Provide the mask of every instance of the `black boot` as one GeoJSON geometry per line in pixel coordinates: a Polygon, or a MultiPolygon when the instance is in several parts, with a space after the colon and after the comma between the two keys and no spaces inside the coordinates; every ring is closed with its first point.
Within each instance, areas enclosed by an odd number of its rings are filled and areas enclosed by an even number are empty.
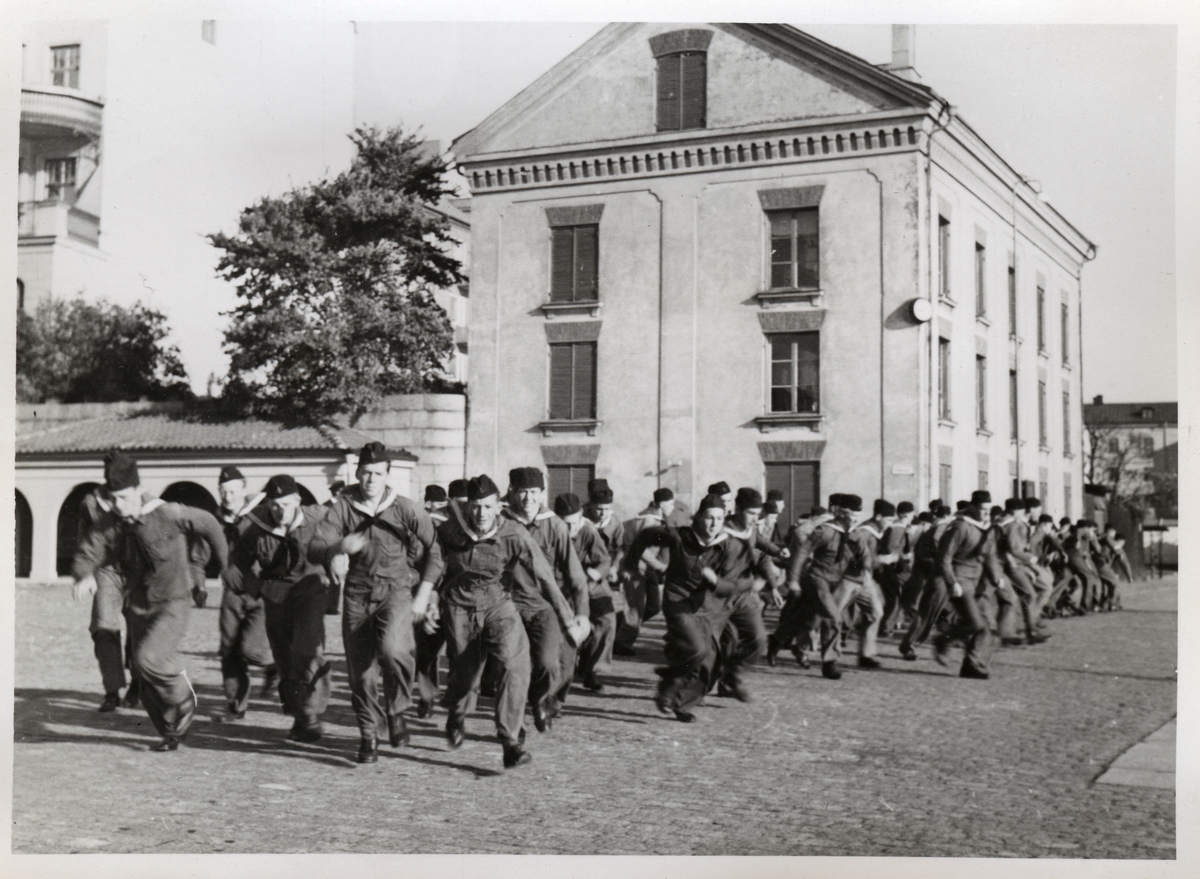
{"type": "Polygon", "coordinates": [[[391,747],[396,748],[409,745],[410,739],[410,735],[403,715],[388,715],[389,741],[391,747]]]}
{"type": "Polygon", "coordinates": [[[140,703],[140,680],[135,678],[131,682],[126,691],[123,701],[125,707],[130,708],[136,708],[140,703]]]}
{"type": "Polygon", "coordinates": [[[446,737],[450,749],[457,749],[462,745],[464,737],[464,731],[462,721],[452,717],[447,720],[446,731],[446,737]]]}
{"type": "Polygon", "coordinates": [[[107,713],[115,711],[118,707],[120,703],[120,696],[119,692],[111,692],[106,694],[99,707],[98,711],[102,713],[107,713]]]}
{"type": "Polygon", "coordinates": [[[378,743],[376,737],[361,738],[360,747],[357,755],[356,762],[360,764],[367,764],[376,763],[378,759],[378,743]]]}
{"type": "Polygon", "coordinates": [[[831,661],[822,662],[822,675],[826,678],[832,680],[838,680],[842,677],[842,673],[838,668],[837,661],[831,661]]]}
{"type": "Polygon", "coordinates": [[[769,667],[776,667],[776,659],[780,646],[773,633],[768,636],[766,655],[766,661],[769,667]]]}
{"type": "Polygon", "coordinates": [[[505,744],[503,750],[503,764],[505,769],[511,769],[531,762],[531,755],[519,744],[505,744]]]}

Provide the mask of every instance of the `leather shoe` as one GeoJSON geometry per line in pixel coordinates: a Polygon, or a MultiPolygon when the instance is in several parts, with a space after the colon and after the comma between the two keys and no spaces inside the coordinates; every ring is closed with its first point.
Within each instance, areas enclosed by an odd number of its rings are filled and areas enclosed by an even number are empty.
{"type": "Polygon", "coordinates": [[[679,710],[675,710],[675,715],[678,720],[683,723],[694,723],[697,719],[695,713],[679,710]]]}
{"type": "Polygon", "coordinates": [[[934,658],[941,666],[948,666],[949,640],[945,635],[938,635],[933,644],[934,650],[934,658]]]}
{"type": "Polygon", "coordinates": [[[267,698],[276,692],[278,688],[279,679],[277,667],[273,665],[267,667],[264,674],[263,682],[261,686],[259,694],[260,698],[267,698]]]}
{"type": "Polygon", "coordinates": [[[391,747],[396,748],[408,745],[410,741],[410,735],[403,715],[388,715],[389,743],[391,747]]]}
{"type": "Polygon", "coordinates": [[[858,667],[864,669],[878,669],[882,667],[880,662],[876,658],[868,656],[860,656],[857,661],[858,667]]]}
{"type": "Polygon", "coordinates": [[[359,750],[355,761],[360,764],[369,764],[378,762],[378,741],[374,738],[363,738],[360,742],[359,750]]]}
{"type": "Polygon", "coordinates": [[[780,648],[778,643],[774,635],[768,635],[766,655],[766,663],[772,668],[776,666],[776,658],[780,648]]]}
{"type": "Polygon", "coordinates": [[[799,647],[794,647],[792,651],[795,659],[799,667],[803,669],[807,669],[811,668],[812,664],[808,658],[805,650],[799,647]]]}
{"type": "Polygon", "coordinates": [[[1051,635],[1040,632],[1036,632],[1027,638],[1027,644],[1034,645],[1044,643],[1050,639],[1051,635]]]}
{"type": "Polygon", "coordinates": [[[1026,639],[1019,637],[1006,637],[1001,639],[1001,646],[1007,647],[1020,646],[1024,646],[1026,643],[1026,639]]]}
{"type": "Polygon", "coordinates": [[[124,706],[128,708],[136,708],[140,703],[140,680],[133,679],[127,689],[123,701],[124,706]]]}
{"type": "Polygon", "coordinates": [[[463,726],[461,722],[449,718],[446,728],[446,737],[450,749],[457,749],[462,745],[464,738],[463,726]]]}
{"type": "Polygon", "coordinates": [[[826,678],[832,680],[838,680],[843,676],[839,669],[836,661],[827,661],[822,663],[822,675],[826,678]]]}
{"type": "Polygon", "coordinates": [[[509,769],[530,763],[532,758],[531,755],[518,744],[514,745],[505,744],[503,751],[503,764],[505,769],[509,769]]]}
{"type": "Polygon", "coordinates": [[[584,688],[590,692],[598,694],[604,692],[604,686],[594,673],[590,673],[585,676],[583,683],[584,688]]]}
{"type": "Polygon", "coordinates": [[[151,746],[150,750],[154,752],[172,752],[178,750],[180,742],[179,737],[167,735],[161,741],[151,746]]]}
{"type": "Polygon", "coordinates": [[[430,717],[433,712],[433,703],[427,700],[418,700],[416,715],[419,719],[424,719],[430,717]]]}
{"type": "Polygon", "coordinates": [[[901,648],[901,658],[907,661],[915,661],[918,657],[915,651],[911,647],[901,648]]]}
{"type": "Polygon", "coordinates": [[[986,680],[990,678],[989,673],[981,671],[973,667],[964,666],[960,671],[960,677],[970,679],[986,680]]]}
{"type": "Polygon", "coordinates": [[[321,739],[323,731],[320,721],[311,720],[305,721],[297,719],[288,735],[289,739],[302,743],[315,743],[321,739]]]}
{"type": "Polygon", "coordinates": [[[120,701],[120,697],[118,692],[110,692],[105,695],[98,709],[102,713],[107,713],[115,711],[119,707],[120,701]]]}
{"type": "Polygon", "coordinates": [[[543,700],[533,705],[533,716],[535,728],[541,733],[545,733],[551,730],[552,726],[553,720],[543,700]]]}
{"type": "Polygon", "coordinates": [[[637,656],[635,648],[619,644],[615,644],[613,648],[613,654],[620,656],[637,656]]]}

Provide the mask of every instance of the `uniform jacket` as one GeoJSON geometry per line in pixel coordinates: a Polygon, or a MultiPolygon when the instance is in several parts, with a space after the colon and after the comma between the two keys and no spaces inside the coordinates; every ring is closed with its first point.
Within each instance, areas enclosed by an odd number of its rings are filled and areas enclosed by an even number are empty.
{"type": "Polygon", "coordinates": [[[952,520],[940,539],[938,550],[938,568],[947,585],[958,583],[966,588],[975,586],[985,572],[997,583],[1001,582],[1002,573],[996,551],[995,533],[989,524],[977,521],[968,516],[964,515],[952,520]]]}
{"type": "MultiPolygon", "coordinates": [[[[130,604],[141,607],[191,596],[189,543],[197,539],[206,540],[222,569],[228,562],[228,548],[222,529],[215,517],[203,510],[153,498],[144,503],[139,517],[131,523],[121,522],[117,539],[116,558],[118,571],[125,577],[130,604]]],[[[84,543],[90,544],[105,539],[101,532],[93,531],[84,543]]],[[[94,558],[95,547],[91,545],[80,549],[85,558],[94,558]]]]}
{"type": "Polygon", "coordinates": [[[997,548],[1003,567],[1006,572],[1032,566],[1036,562],[1029,550],[1029,529],[1027,524],[1007,516],[996,525],[997,539],[997,548]]]}
{"type": "MultiPolygon", "coordinates": [[[[115,570],[118,564],[117,555],[120,532],[120,519],[110,505],[96,490],[86,495],[81,506],[81,513],[75,553],[72,564],[72,575],[77,581],[101,569],[115,570]]],[[[153,499],[151,495],[143,495],[143,504],[153,499]]]]}
{"type": "Polygon", "coordinates": [[[619,564],[626,545],[625,526],[617,516],[610,511],[607,520],[599,523],[592,523],[601,535],[611,562],[611,570],[615,575],[615,570],[619,564]]]}
{"type": "Polygon", "coordinates": [[[878,576],[881,566],[877,560],[886,536],[885,532],[880,531],[873,520],[867,520],[852,530],[848,536],[848,541],[857,547],[857,551],[852,553],[853,558],[844,575],[846,579],[862,582],[867,571],[874,577],[878,576]]]}
{"type": "Polygon", "coordinates": [[[822,523],[814,528],[808,538],[803,553],[794,553],[789,561],[787,583],[799,582],[802,570],[805,577],[816,577],[833,588],[839,584],[852,563],[861,568],[867,566],[868,560],[863,556],[864,548],[860,541],[851,541],[845,529],[835,519],[822,523]]]}
{"type": "Polygon", "coordinates": [[[256,597],[260,595],[269,602],[280,603],[299,584],[324,587],[323,552],[312,552],[313,541],[329,507],[315,506],[301,506],[298,512],[298,521],[286,529],[277,525],[268,508],[259,507],[243,516],[245,525],[230,552],[230,563],[225,573],[225,582],[232,591],[256,597]]]}
{"type": "Polygon", "coordinates": [[[951,523],[953,519],[947,518],[925,529],[914,546],[914,568],[927,574],[934,573],[938,563],[938,549],[941,538],[951,523]]]}
{"type": "Polygon", "coordinates": [[[522,569],[536,583],[545,602],[554,609],[560,621],[565,625],[573,621],[573,610],[562,595],[549,564],[528,531],[509,519],[500,517],[496,526],[486,534],[477,534],[467,522],[461,510],[456,506],[451,509],[449,519],[438,527],[438,541],[444,554],[444,574],[440,592],[445,602],[452,606],[486,610],[512,598],[504,583],[516,568],[522,569]]]}
{"type": "Polygon", "coordinates": [[[1043,566],[1048,564],[1053,553],[1065,554],[1064,546],[1053,531],[1049,532],[1044,531],[1040,526],[1032,530],[1029,539],[1029,550],[1032,556],[1043,566]]]}
{"type": "Polygon", "coordinates": [[[668,566],[664,576],[664,603],[690,601],[694,610],[701,609],[709,592],[724,597],[752,587],[750,570],[752,562],[747,544],[723,531],[708,545],[702,544],[691,526],[683,527],[653,525],[640,529],[632,544],[627,559],[639,559],[644,550],[651,547],[663,547],[669,551],[668,566]],[[717,577],[716,585],[710,584],[701,575],[705,567],[712,569],[717,577]]]}
{"type": "Polygon", "coordinates": [[[611,560],[602,534],[594,524],[585,518],[582,522],[579,530],[571,539],[574,549],[587,578],[590,598],[612,598],[612,592],[606,581],[611,567],[611,560]],[[594,569],[599,575],[599,579],[593,579],[587,572],[594,569]]]}
{"type": "Polygon", "coordinates": [[[421,507],[388,488],[373,515],[358,484],[344,490],[329,509],[313,540],[312,551],[318,554],[322,563],[328,564],[339,551],[338,546],[343,537],[359,531],[367,535],[368,543],[360,552],[351,556],[345,586],[348,593],[370,592],[373,598],[382,599],[393,588],[410,588],[421,581],[436,582],[443,572],[443,561],[433,522],[421,507]],[[415,566],[410,561],[410,551],[418,561],[415,566]]]}
{"type": "MultiPolygon", "coordinates": [[[[575,610],[575,616],[589,616],[589,590],[586,577],[571,540],[568,526],[550,510],[541,509],[530,523],[523,522],[515,511],[505,507],[500,514],[517,527],[525,530],[539,547],[552,569],[559,589],[575,610]]],[[[513,598],[519,610],[536,611],[545,605],[544,593],[525,568],[519,567],[512,571],[513,598]]]]}
{"type": "Polygon", "coordinates": [[[756,562],[764,554],[775,558],[779,557],[783,548],[773,542],[757,527],[757,523],[753,522],[743,531],[736,528],[733,524],[732,517],[726,520],[725,531],[734,537],[745,542],[750,550],[752,559],[756,562]]]}

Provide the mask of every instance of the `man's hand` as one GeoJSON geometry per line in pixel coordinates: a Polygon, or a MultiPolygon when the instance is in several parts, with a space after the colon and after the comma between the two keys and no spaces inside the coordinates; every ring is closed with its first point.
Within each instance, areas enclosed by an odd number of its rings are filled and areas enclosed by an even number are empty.
{"type": "Polygon", "coordinates": [[[789,596],[799,596],[801,593],[801,587],[799,581],[794,581],[786,584],[786,586],[789,596]]]}
{"type": "Polygon", "coordinates": [[[784,560],[787,560],[791,558],[791,554],[789,548],[783,547],[780,551],[779,557],[784,560]]]}
{"type": "Polygon", "coordinates": [[[568,625],[566,632],[566,636],[572,647],[579,647],[586,639],[591,630],[590,619],[586,616],[581,615],[575,617],[572,623],[568,625]]]}
{"type": "Polygon", "coordinates": [[[784,600],[782,595],[778,589],[772,588],[770,592],[771,603],[776,608],[782,608],[784,604],[784,600]]]}
{"type": "Polygon", "coordinates": [[[595,568],[589,568],[585,570],[588,578],[594,582],[600,582],[603,578],[599,570],[595,568]]]}
{"type": "Polygon", "coordinates": [[[349,567],[349,556],[343,553],[339,553],[333,557],[329,564],[329,568],[330,574],[336,585],[340,587],[344,585],[349,567]]]}
{"type": "Polygon", "coordinates": [[[95,594],[97,590],[97,584],[94,575],[90,574],[75,582],[73,589],[73,598],[76,603],[91,599],[95,594]]]}
{"type": "Polygon", "coordinates": [[[356,554],[366,547],[369,540],[365,533],[356,531],[348,535],[341,540],[340,547],[341,553],[352,555],[356,554]]]}
{"type": "Polygon", "coordinates": [[[707,566],[702,569],[701,573],[702,579],[706,581],[709,584],[715,586],[718,581],[718,577],[714,570],[707,566]]]}
{"type": "Polygon", "coordinates": [[[958,582],[954,582],[951,587],[951,593],[952,597],[957,598],[961,598],[964,594],[963,590],[961,586],[958,582]]]}
{"type": "Polygon", "coordinates": [[[877,556],[876,562],[881,565],[885,565],[894,563],[899,560],[899,556],[896,554],[888,554],[884,555],[877,556]]]}

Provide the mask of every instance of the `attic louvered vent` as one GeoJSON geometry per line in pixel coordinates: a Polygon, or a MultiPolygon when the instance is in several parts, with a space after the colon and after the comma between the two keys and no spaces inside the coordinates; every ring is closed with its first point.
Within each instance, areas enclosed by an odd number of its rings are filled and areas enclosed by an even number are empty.
{"type": "Polygon", "coordinates": [[[650,47],[657,61],[656,124],[659,131],[682,130],[702,128],[706,127],[706,65],[707,49],[713,35],[711,31],[692,29],[659,34],[650,39],[650,47]]]}

